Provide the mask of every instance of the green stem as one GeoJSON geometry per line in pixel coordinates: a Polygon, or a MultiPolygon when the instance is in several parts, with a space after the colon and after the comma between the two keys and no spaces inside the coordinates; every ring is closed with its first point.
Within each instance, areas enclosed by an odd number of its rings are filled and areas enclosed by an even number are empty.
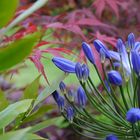
{"type": "Polygon", "coordinates": [[[126,108],[126,110],[129,110],[128,104],[127,104],[126,100],[122,86],[118,86],[120,87],[120,91],[124,104],[126,108]]]}
{"type": "Polygon", "coordinates": [[[129,83],[127,81],[126,85],[127,83],[126,87],[127,85],[127,91],[128,97],[130,101],[131,107],[133,106],[132,97],[131,99],[129,87],[129,83]]]}
{"type": "MultiPolygon", "coordinates": [[[[128,123],[120,116],[119,117],[115,116],[119,114],[112,108],[112,106],[108,103],[106,102],[112,110],[113,111],[115,111],[114,113],[116,113],[116,115],[112,114],[112,112],[103,106],[100,105],[91,95],[87,93],[87,91],[85,87],[86,86],[81,83],[81,85],[84,89],[87,96],[91,104],[95,107],[106,116],[112,120],[112,121],[117,122],[115,123],[122,125],[123,123],[125,127],[126,126],[129,127],[128,123]]],[[[103,96],[99,93],[99,94],[101,97],[103,96]]],[[[106,101],[105,99],[104,101],[106,101]]]]}
{"type": "Polygon", "coordinates": [[[134,87],[134,91],[133,104],[135,108],[136,106],[137,100],[136,95],[137,97],[137,89],[139,81],[139,76],[136,82],[135,89],[134,87]]]}
{"type": "Polygon", "coordinates": [[[138,140],[135,129],[135,124],[132,124],[132,130],[135,140],[138,140]]]}

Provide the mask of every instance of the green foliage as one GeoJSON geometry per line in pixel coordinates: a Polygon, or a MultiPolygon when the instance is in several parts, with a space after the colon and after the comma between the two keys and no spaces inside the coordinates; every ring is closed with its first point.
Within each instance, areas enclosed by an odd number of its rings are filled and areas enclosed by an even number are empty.
{"type": "Polygon", "coordinates": [[[28,116],[24,122],[27,122],[25,123],[32,121],[34,121],[40,118],[45,115],[45,114],[49,112],[56,107],[53,106],[55,105],[47,105],[49,104],[41,106],[38,110],[34,111],[30,116],[28,116]]]}
{"type": "Polygon", "coordinates": [[[19,114],[24,113],[30,108],[32,101],[31,99],[27,99],[25,100],[19,101],[15,103],[10,105],[2,111],[0,113],[0,128],[3,128],[16,119],[16,118],[19,114]]]}
{"type": "Polygon", "coordinates": [[[0,47],[0,62],[1,66],[0,67],[0,71],[3,71],[17,64],[25,59],[31,52],[37,40],[38,40],[40,36],[40,32],[39,32],[32,34],[28,35],[25,37],[19,40],[17,40],[9,45],[5,46],[4,45],[1,49],[0,47]]]}
{"type": "Polygon", "coordinates": [[[30,128],[20,129],[22,130],[13,131],[6,133],[5,133],[1,135],[0,134],[0,139],[3,140],[44,140],[42,139],[46,140],[48,139],[45,139],[37,135],[29,133],[29,130],[32,128],[28,127],[30,128]]]}
{"type": "Polygon", "coordinates": [[[29,129],[29,132],[34,133],[39,131],[49,126],[54,124],[55,121],[55,125],[60,124],[61,121],[61,124],[64,120],[64,118],[62,117],[55,117],[57,118],[48,119],[42,122],[37,124],[38,125],[34,125],[31,129],[30,131],[29,129]]]}
{"type": "Polygon", "coordinates": [[[15,12],[19,3],[19,0],[12,0],[12,2],[11,2],[8,0],[0,0],[0,28],[4,26],[10,21],[12,17],[14,17],[15,12]]]}
{"type": "Polygon", "coordinates": [[[35,102],[34,105],[35,106],[41,102],[45,99],[50,95],[52,94],[50,93],[53,93],[58,87],[60,82],[63,81],[66,76],[66,75],[67,74],[63,73],[61,74],[60,74],[58,78],[54,81],[53,81],[49,87],[47,87],[40,93],[35,102]]]}
{"type": "Polygon", "coordinates": [[[4,108],[8,106],[9,103],[5,96],[4,92],[1,90],[0,91],[0,111],[4,109],[4,108]]]}
{"type": "Polygon", "coordinates": [[[25,99],[35,99],[37,97],[38,93],[39,84],[40,76],[38,76],[31,84],[27,86],[24,92],[24,94],[23,94],[25,99]]]}

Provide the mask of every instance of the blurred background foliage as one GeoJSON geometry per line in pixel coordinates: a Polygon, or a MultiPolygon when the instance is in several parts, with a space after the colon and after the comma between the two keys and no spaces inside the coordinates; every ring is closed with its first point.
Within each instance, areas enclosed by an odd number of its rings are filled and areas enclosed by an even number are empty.
{"type": "MultiPolygon", "coordinates": [[[[137,36],[137,40],[139,40],[140,22],[140,17],[139,13],[140,5],[140,0],[58,0],[52,0],[46,1],[42,8],[37,10],[13,26],[11,26],[16,19],[36,3],[43,2],[43,0],[12,0],[12,3],[8,0],[1,0],[0,4],[0,78],[0,125],[1,123],[0,132],[1,132],[0,139],[7,140],[14,138],[15,139],[40,139],[47,138],[51,140],[61,140],[86,139],[75,134],[64,118],[60,117],[53,99],[49,95],[58,87],[59,81],[64,80],[66,84],[74,89],[77,86],[78,82],[75,76],[71,74],[67,76],[54,66],[51,61],[53,56],[61,56],[75,61],[86,62],[86,60],[81,49],[81,44],[83,40],[93,46],[92,42],[97,38],[115,50],[116,48],[116,38],[121,36],[124,40],[129,33],[132,32],[137,36]]],[[[99,61],[99,57],[94,47],[93,49],[98,67],[102,74],[101,65],[99,61]]],[[[101,87],[97,76],[93,68],[92,76],[97,86],[101,87]]],[[[99,115],[99,119],[103,118],[99,115]]]]}

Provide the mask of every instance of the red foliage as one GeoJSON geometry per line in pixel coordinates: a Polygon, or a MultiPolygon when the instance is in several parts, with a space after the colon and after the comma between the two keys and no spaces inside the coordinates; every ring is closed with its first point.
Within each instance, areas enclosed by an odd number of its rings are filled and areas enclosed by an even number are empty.
{"type": "MultiPolygon", "coordinates": [[[[41,39],[39,44],[36,47],[33,54],[30,58],[34,63],[39,71],[45,76],[44,72],[44,68],[40,60],[42,53],[47,53],[49,52],[55,55],[61,55],[61,52],[71,54],[72,50],[79,50],[79,59],[81,62],[81,59],[85,60],[83,53],[81,50],[81,45],[82,41],[86,41],[92,45],[93,40],[97,38],[104,42],[109,47],[115,47],[116,39],[121,36],[124,40],[128,34],[128,33],[133,32],[138,35],[140,31],[140,14],[139,16],[140,8],[140,1],[136,0],[88,0],[81,1],[79,0],[60,0],[59,2],[55,0],[51,0],[42,8],[34,13],[20,24],[22,29],[12,36],[4,40],[13,40],[18,39],[29,33],[35,32],[38,27],[42,27],[43,31],[50,29],[54,32],[51,33],[51,39],[45,38],[47,39],[41,39]],[[53,48],[39,49],[44,45],[48,46],[53,45],[53,48]]],[[[21,4],[17,12],[17,15],[21,13],[26,9],[32,5],[36,0],[21,0],[21,4]]],[[[93,50],[97,59],[96,53],[93,45],[93,50]]],[[[96,64],[100,65],[99,63],[98,59],[96,64]]]]}

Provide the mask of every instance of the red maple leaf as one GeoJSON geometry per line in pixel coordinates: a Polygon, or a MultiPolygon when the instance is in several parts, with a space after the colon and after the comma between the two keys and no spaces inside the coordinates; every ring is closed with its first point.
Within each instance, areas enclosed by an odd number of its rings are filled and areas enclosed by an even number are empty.
{"type": "Polygon", "coordinates": [[[112,11],[112,13],[113,11],[118,19],[119,17],[119,7],[118,7],[120,2],[118,1],[120,0],[95,0],[95,3],[94,1],[92,5],[96,8],[95,14],[96,13],[98,17],[102,17],[101,16],[105,8],[109,7],[112,11]]]}

